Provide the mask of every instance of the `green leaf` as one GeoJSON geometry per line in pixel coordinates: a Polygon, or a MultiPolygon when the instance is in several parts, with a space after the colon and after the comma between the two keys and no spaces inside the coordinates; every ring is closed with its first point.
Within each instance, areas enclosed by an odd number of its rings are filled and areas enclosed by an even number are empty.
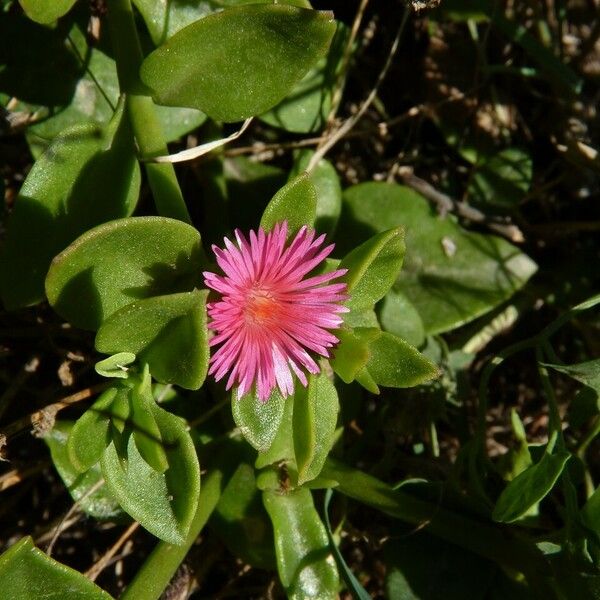
{"type": "Polygon", "coordinates": [[[294,396],[293,421],[293,435],[294,449],[298,472],[298,486],[302,484],[316,478],[319,474],[335,441],[335,431],[339,409],[339,403],[337,391],[326,373],[322,372],[317,376],[309,374],[307,387],[297,386],[294,396]]]}
{"type": "Polygon", "coordinates": [[[425,332],[423,322],[417,309],[408,299],[405,295],[397,291],[392,288],[381,301],[377,308],[378,315],[381,328],[403,339],[414,346],[419,347],[425,342],[425,332]]]}
{"type": "Polygon", "coordinates": [[[154,404],[152,408],[152,414],[158,427],[169,467],[164,473],[160,473],[149,465],[140,454],[133,435],[129,435],[124,446],[124,455],[120,456],[114,441],[107,448],[101,460],[102,472],[109,488],[125,510],[152,534],[171,544],[183,544],[197,507],[200,491],[200,470],[193,442],[183,420],[173,415],[154,404]]]}
{"type": "Polygon", "coordinates": [[[112,597],[79,572],[56,561],[34,546],[31,537],[27,536],[21,539],[0,556],[0,587],[10,600],[24,600],[54,598],[63,598],[71,600],[110,600],[112,597]]]}
{"type": "Polygon", "coordinates": [[[326,51],[335,29],[335,24],[330,14],[282,5],[256,5],[231,8],[199,20],[179,32],[147,57],[142,66],[141,73],[142,80],[152,91],[153,96],[160,104],[198,108],[217,121],[235,121],[263,113],[281,100],[326,51]]]}
{"type": "Polygon", "coordinates": [[[509,208],[515,206],[520,202],[531,185],[532,173],[532,160],[529,154],[518,148],[509,148],[488,157],[476,167],[467,192],[469,198],[480,203],[509,208]]]}
{"type": "Polygon", "coordinates": [[[132,437],[141,456],[156,472],[163,474],[169,467],[168,461],[165,449],[165,443],[154,413],[155,403],[152,393],[151,380],[147,365],[140,381],[136,382],[132,388],[130,397],[132,437]]]}
{"type": "Polygon", "coordinates": [[[256,460],[255,467],[260,469],[269,465],[284,463],[290,468],[295,471],[295,458],[292,433],[293,429],[293,414],[294,398],[292,396],[284,399],[284,409],[278,429],[276,431],[274,439],[266,451],[260,452],[256,460]]]}
{"type": "Polygon", "coordinates": [[[157,2],[153,0],[133,0],[133,4],[139,11],[147,27],[154,44],[159,45],[185,27],[213,12],[215,7],[214,0],[197,0],[193,2],[157,2]]]}
{"type": "Polygon", "coordinates": [[[338,79],[343,62],[342,60],[350,31],[340,22],[326,57],[321,58],[295,86],[290,92],[279,104],[260,116],[261,120],[273,126],[295,133],[307,133],[320,131],[326,124],[331,109],[333,91],[338,79]]]}
{"type": "Polygon", "coordinates": [[[317,198],[315,187],[307,174],[302,173],[287,184],[277,192],[266,207],[259,225],[266,231],[270,231],[277,222],[288,221],[288,238],[294,234],[304,225],[313,226],[316,214],[317,198]]]}
{"type": "MultiPolygon", "coordinates": [[[[54,73],[54,80],[47,83],[46,90],[61,86],[69,89],[56,98],[47,91],[42,90],[31,97],[30,104],[20,103],[18,109],[35,113],[37,119],[27,127],[27,139],[33,151],[45,150],[52,139],[73,125],[86,123],[101,124],[109,121],[119,100],[120,91],[115,61],[95,46],[89,46],[85,31],[76,22],[68,31],[60,30],[53,33],[53,38],[62,45],[59,49],[72,64],[70,69],[59,69],[55,62],[45,65],[43,79],[50,79],[54,73]],[[57,78],[63,83],[56,83],[57,78]]],[[[202,124],[207,119],[204,114],[194,109],[176,107],[155,107],[166,141],[174,141],[202,124]]],[[[29,33],[17,23],[17,27],[13,27],[8,33],[11,37],[28,39],[33,46],[31,54],[39,64],[46,52],[56,57],[57,51],[53,48],[49,49],[39,31],[29,33]]],[[[23,72],[32,72],[32,67],[40,70],[40,65],[30,65],[27,57],[20,54],[12,64],[20,66],[23,72]]],[[[23,101],[31,96],[17,95],[23,101]]]]}
{"type": "Polygon", "coordinates": [[[532,459],[527,442],[525,430],[516,410],[511,409],[511,421],[513,432],[517,442],[516,447],[510,448],[508,452],[500,457],[497,465],[504,478],[510,481],[514,479],[521,473],[532,465],[532,459]]]}
{"type": "Polygon", "coordinates": [[[19,3],[28,17],[34,21],[41,24],[48,24],[52,23],[67,13],[72,7],[77,0],[19,0],[19,3]]]}
{"type": "Polygon", "coordinates": [[[314,506],[310,490],[301,488],[284,494],[276,491],[263,491],[263,501],[273,524],[278,571],[280,580],[288,597],[293,600],[306,600],[312,598],[320,600],[336,599],[339,582],[335,562],[330,553],[328,537],[326,531],[314,506]]]}
{"type": "Polygon", "coordinates": [[[119,390],[117,387],[111,387],[101,394],[94,404],[77,420],[72,429],[67,444],[67,452],[72,465],[80,473],[84,473],[94,466],[100,459],[106,447],[110,442],[109,432],[110,424],[110,410],[113,402],[119,390]]]}
{"type": "Polygon", "coordinates": [[[49,301],[58,313],[78,327],[95,330],[111,315],[134,300],[192,289],[199,283],[203,259],[199,233],[196,229],[180,221],[161,217],[133,217],[104,224],[85,233],[53,260],[46,282],[46,290],[49,301]]]}
{"type": "Polygon", "coordinates": [[[232,394],[232,412],[234,420],[246,440],[259,452],[266,452],[271,446],[279,429],[284,415],[286,401],[276,387],[272,392],[268,400],[264,402],[258,399],[255,393],[251,392],[239,398],[236,393],[232,394]]]}
{"type": "Polygon", "coordinates": [[[330,363],[336,374],[346,383],[350,383],[355,380],[358,373],[366,366],[370,356],[369,347],[369,342],[379,336],[382,332],[377,328],[358,328],[352,329],[344,327],[335,333],[340,342],[333,352],[333,357],[330,363]]]}
{"type": "Polygon", "coordinates": [[[545,364],[543,365],[557,371],[563,373],[593,388],[600,387],[600,358],[584,362],[571,365],[545,364]]]}
{"type": "Polygon", "coordinates": [[[415,348],[403,340],[391,334],[375,328],[362,328],[358,327],[351,330],[340,330],[340,343],[334,352],[334,357],[331,363],[333,369],[347,384],[355,380],[372,393],[379,393],[378,384],[387,387],[400,388],[413,387],[439,376],[439,370],[435,365],[415,348]]]}
{"type": "MultiPolygon", "coordinates": [[[[342,191],[339,178],[335,169],[329,161],[321,159],[309,175],[309,177],[315,188],[316,194],[316,215],[314,221],[315,229],[320,232],[324,232],[331,236],[335,230],[341,213],[342,201],[342,191]]],[[[293,168],[290,174],[290,178],[301,173],[307,168],[314,151],[308,150],[298,153],[293,168]]]]}
{"type": "Polygon", "coordinates": [[[405,251],[404,234],[402,228],[394,228],[376,235],[355,248],[341,260],[338,268],[349,270],[343,279],[347,284],[347,291],[351,298],[345,304],[354,311],[359,311],[371,308],[378,301],[384,296],[394,283],[402,266],[405,251]]]}
{"type": "Polygon", "coordinates": [[[414,387],[439,376],[439,369],[422,354],[412,346],[403,340],[387,332],[381,332],[381,334],[369,341],[368,347],[369,351],[369,359],[365,367],[373,381],[385,387],[401,388],[414,387]]]}
{"type": "MultiPolygon", "coordinates": [[[[133,3],[139,11],[144,20],[155,45],[159,45],[179,31],[197,20],[225,7],[246,4],[271,3],[273,0],[195,0],[191,2],[156,2],[156,0],[133,0],[133,3]]],[[[288,4],[307,8],[311,7],[308,0],[284,0],[281,4],[288,4]]]]}
{"type": "Polygon", "coordinates": [[[539,462],[529,467],[509,483],[498,499],[492,515],[494,520],[502,522],[513,522],[522,516],[533,506],[543,499],[551,490],[560,476],[570,456],[569,452],[562,451],[555,454],[545,453],[539,462]]]}
{"type": "Polygon", "coordinates": [[[50,450],[51,457],[54,465],[69,493],[85,513],[99,519],[117,519],[123,517],[123,511],[113,495],[105,484],[100,485],[96,490],[90,493],[91,489],[97,487],[102,479],[102,474],[98,463],[82,474],[76,469],[70,458],[68,448],[68,441],[73,431],[74,423],[67,421],[57,421],[51,431],[43,438],[50,450]]]}
{"type": "Polygon", "coordinates": [[[173,383],[188,389],[198,389],[204,381],[208,367],[209,351],[206,324],[206,312],[205,305],[208,292],[204,290],[148,298],[133,302],[125,306],[106,319],[98,331],[96,338],[96,347],[98,351],[108,354],[119,352],[129,352],[138,356],[140,362],[148,364],[153,377],[161,383],[173,383]]]}
{"type": "Polygon", "coordinates": [[[127,365],[134,363],[136,359],[136,354],[129,352],[119,352],[103,360],[99,361],[95,364],[95,371],[100,375],[105,377],[126,379],[128,376],[128,370],[127,365]]]}
{"type": "Polygon", "coordinates": [[[86,125],[67,130],[56,139],[40,159],[36,161],[20,191],[0,254],[0,293],[7,308],[14,309],[41,301],[44,294],[44,280],[52,259],[80,234],[100,223],[131,214],[137,202],[140,183],[140,171],[134,155],[133,140],[122,105],[108,126],[86,125]]]}
{"type": "Polygon", "coordinates": [[[246,463],[241,463],[231,477],[222,493],[214,513],[211,518],[211,524],[223,539],[233,554],[245,562],[261,569],[275,569],[275,558],[273,546],[273,534],[272,527],[261,500],[261,496],[256,486],[254,468],[246,463]]]}
{"type": "Polygon", "coordinates": [[[336,251],[342,252],[367,239],[375,233],[402,225],[406,232],[406,253],[402,270],[394,286],[394,290],[403,293],[420,313],[427,335],[444,332],[466,323],[496,307],[520,289],[537,269],[535,263],[518,249],[504,240],[494,236],[467,232],[461,228],[451,216],[440,217],[425,199],[409,188],[393,184],[371,182],[354,186],[345,191],[343,210],[338,230],[336,251]]]}

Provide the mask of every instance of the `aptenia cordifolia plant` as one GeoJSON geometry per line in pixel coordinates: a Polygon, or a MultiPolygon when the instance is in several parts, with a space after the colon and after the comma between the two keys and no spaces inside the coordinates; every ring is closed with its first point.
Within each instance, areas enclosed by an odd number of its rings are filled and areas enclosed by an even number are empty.
{"type": "MultiPolygon", "coordinates": [[[[597,489],[600,375],[596,275],[575,260],[558,276],[545,266],[544,224],[530,225],[528,207],[541,201],[544,218],[556,210],[550,193],[569,178],[555,158],[532,160],[531,105],[559,96],[564,111],[582,91],[586,55],[565,59],[566,42],[554,53],[549,22],[567,27],[569,1],[546,23],[531,2],[529,12],[498,2],[443,2],[263,0],[0,0],[0,92],[7,135],[22,142],[12,154],[27,153],[7,185],[5,226],[0,233],[0,295],[3,305],[0,347],[10,360],[29,359],[18,375],[2,369],[0,446],[8,468],[0,477],[4,521],[0,575],[1,599],[71,598],[143,600],[196,597],[359,599],[511,598],[582,599],[600,597],[600,494],[597,489]],[[415,59],[421,53],[426,73],[419,102],[415,59]],[[528,92],[508,90],[502,76],[527,81],[528,92]],[[71,394],[58,393],[54,379],[56,353],[61,357],[59,377],[71,394]],[[463,90],[456,65],[474,77],[463,90]],[[32,426],[44,443],[18,435],[32,426]],[[505,374],[520,359],[517,384],[505,374]],[[536,414],[514,395],[536,399],[536,414]],[[391,134],[416,118],[420,126],[391,134]],[[35,517],[23,512],[31,495],[35,517]]],[[[588,138],[556,142],[556,132],[547,137],[588,175],[599,167],[588,138]]],[[[579,217],[564,229],[595,231],[579,217]]],[[[597,240],[584,246],[597,263],[597,240]]],[[[584,98],[576,113],[583,131],[584,98]]]]}

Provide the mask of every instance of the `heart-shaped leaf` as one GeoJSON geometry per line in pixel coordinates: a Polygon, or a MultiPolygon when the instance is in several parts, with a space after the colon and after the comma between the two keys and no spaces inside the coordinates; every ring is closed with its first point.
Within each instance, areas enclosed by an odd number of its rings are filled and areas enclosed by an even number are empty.
{"type": "Polygon", "coordinates": [[[127,305],[111,315],[101,326],[96,337],[96,348],[102,353],[129,352],[138,356],[140,362],[148,364],[153,377],[163,383],[173,383],[188,389],[198,389],[204,381],[208,366],[209,353],[206,323],[206,299],[208,292],[203,290],[143,299],[127,305]]]}
{"type": "Polygon", "coordinates": [[[425,340],[425,332],[423,322],[417,309],[404,294],[392,288],[381,301],[377,308],[377,313],[381,324],[381,328],[401,338],[415,346],[420,347],[425,340]]]}
{"type": "Polygon", "coordinates": [[[112,314],[133,301],[144,298],[193,289],[199,283],[203,257],[198,230],[177,220],[160,217],[134,217],[110,222],[92,229],[80,237],[53,260],[46,282],[46,290],[49,301],[60,315],[81,328],[96,329],[112,314]]]}
{"type": "Polygon", "coordinates": [[[285,493],[278,491],[263,491],[263,502],[273,524],[278,572],[280,580],[289,599],[303,599],[334,600],[338,595],[339,578],[335,562],[330,553],[327,533],[315,508],[310,490],[301,488],[285,493]]]}
{"type": "Polygon", "coordinates": [[[79,235],[94,226],[109,220],[129,215],[134,209],[139,195],[140,173],[134,153],[133,140],[122,104],[108,126],[84,125],[63,131],[34,165],[21,189],[8,225],[8,230],[0,254],[0,294],[7,308],[12,309],[42,301],[44,293],[44,279],[53,258],[79,235]]]}
{"type": "Polygon", "coordinates": [[[304,225],[313,226],[316,214],[317,198],[315,187],[307,174],[302,173],[279,190],[266,207],[259,225],[266,231],[270,231],[277,222],[288,221],[288,235],[290,236],[297,232],[304,225]]]}
{"type": "Polygon", "coordinates": [[[486,204],[508,208],[516,206],[524,196],[531,184],[532,174],[532,159],[526,152],[518,148],[508,148],[484,159],[475,169],[468,190],[468,194],[470,199],[486,204]]]}
{"type": "Polygon", "coordinates": [[[298,486],[313,479],[318,476],[335,441],[335,432],[339,408],[338,392],[326,373],[321,372],[318,376],[310,374],[307,388],[297,386],[294,397],[293,422],[293,431],[294,449],[298,473],[298,486]]]}
{"type": "Polygon", "coordinates": [[[28,17],[34,21],[41,24],[48,24],[52,23],[67,13],[72,7],[77,0],[19,0],[19,3],[28,17]]]}
{"type": "Polygon", "coordinates": [[[144,527],[159,538],[173,544],[183,543],[197,508],[200,490],[200,474],[199,465],[193,442],[183,420],[153,404],[151,410],[160,435],[168,466],[162,474],[146,462],[139,451],[133,435],[129,435],[122,447],[117,448],[114,441],[107,447],[101,460],[102,472],[109,488],[124,509],[144,527]]]}
{"type": "Polygon", "coordinates": [[[74,423],[67,421],[57,421],[52,429],[43,439],[49,448],[52,461],[57,471],[74,501],[78,502],[78,506],[87,514],[98,519],[118,519],[124,516],[122,509],[106,485],[100,483],[103,478],[99,463],[97,463],[84,473],[80,473],[71,461],[68,449],[68,441],[72,434],[74,423]]]}
{"type": "MultiPolygon", "coordinates": [[[[30,54],[19,53],[10,63],[21,72],[32,73],[32,68],[44,71],[41,78],[37,73],[32,77],[43,90],[30,100],[33,104],[19,103],[19,110],[34,112],[37,118],[26,129],[27,139],[34,155],[46,149],[49,143],[66,129],[80,123],[104,124],[110,120],[119,99],[120,91],[115,61],[101,50],[97,44],[89,44],[87,34],[77,22],[68,30],[59,28],[49,34],[44,27],[29,33],[18,20],[8,28],[9,43],[19,39],[28,39],[30,54]],[[43,38],[48,35],[61,44],[60,50],[73,66],[67,70],[57,59],[56,49],[49,46],[48,41],[43,38]],[[47,90],[59,87],[69,87],[68,91],[56,98],[47,90]],[[53,60],[44,59],[47,53],[53,60]]],[[[206,121],[206,116],[198,110],[178,107],[155,107],[166,141],[174,141],[206,121]]],[[[28,100],[26,95],[16,95],[23,100],[28,100]]],[[[0,36],[5,33],[0,23],[0,36]]],[[[101,47],[104,40],[101,34],[101,47]]]]}
{"type": "Polygon", "coordinates": [[[266,452],[271,446],[283,419],[286,401],[276,387],[272,392],[268,400],[264,402],[258,399],[255,393],[251,392],[240,398],[236,393],[232,394],[232,412],[235,423],[249,443],[260,452],[266,452]]]}
{"type": "Polygon", "coordinates": [[[299,81],[285,98],[268,112],[261,115],[260,119],[273,126],[282,128],[288,131],[298,133],[306,133],[320,131],[327,123],[327,119],[331,110],[333,91],[338,81],[349,34],[349,30],[342,23],[338,23],[337,31],[331,43],[327,56],[320,59],[314,67],[299,81]]]}
{"type": "Polygon", "coordinates": [[[25,537],[10,547],[5,553],[0,556],[0,588],[9,600],[30,600],[34,598],[84,598],[88,600],[111,600],[112,597],[79,572],[56,561],[39,549],[35,547],[30,537],[25,537]]]}
{"type": "Polygon", "coordinates": [[[335,24],[330,14],[280,5],[253,5],[230,8],[199,20],[180,31],[147,57],[142,66],[141,73],[142,80],[152,91],[153,96],[160,104],[197,108],[218,121],[236,121],[265,112],[280,101],[325,52],[335,30],[335,24]]]}
{"type": "Polygon", "coordinates": [[[339,265],[340,270],[346,268],[348,272],[343,278],[347,284],[347,291],[351,298],[345,303],[354,311],[358,311],[373,308],[374,304],[384,296],[391,287],[398,276],[405,253],[404,234],[402,228],[395,228],[387,231],[377,234],[353,250],[342,259],[339,265]]]}
{"type": "MultiPolygon", "coordinates": [[[[139,11],[147,26],[153,41],[157,46],[188,25],[224,7],[247,4],[271,3],[273,0],[195,0],[191,2],[157,2],[153,0],[133,0],[133,3],[139,11]]],[[[306,0],[284,0],[280,3],[307,8],[311,8],[310,2],[306,0]]]]}
{"type": "Polygon", "coordinates": [[[441,217],[426,199],[407,187],[385,183],[371,182],[354,186],[345,191],[342,216],[339,224],[336,251],[346,251],[375,233],[402,225],[406,232],[406,254],[402,270],[394,286],[396,290],[402,292],[417,309],[422,319],[427,334],[434,334],[452,329],[487,312],[508,298],[525,284],[537,268],[534,262],[517,248],[496,236],[465,232],[451,216],[441,217]]]}

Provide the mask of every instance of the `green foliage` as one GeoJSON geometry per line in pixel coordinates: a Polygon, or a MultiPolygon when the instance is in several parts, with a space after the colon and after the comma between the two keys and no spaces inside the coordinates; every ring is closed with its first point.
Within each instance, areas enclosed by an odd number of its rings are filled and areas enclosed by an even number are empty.
{"type": "Polygon", "coordinates": [[[136,358],[135,354],[130,352],[120,352],[111,356],[96,363],[95,368],[96,371],[100,376],[126,379],[128,376],[128,365],[129,365],[135,362],[136,358]]]}
{"type": "Polygon", "coordinates": [[[255,472],[253,467],[246,463],[241,463],[230,478],[220,498],[219,502],[211,519],[211,524],[217,531],[231,550],[238,556],[248,563],[258,568],[271,569],[275,568],[275,556],[273,546],[273,530],[262,503],[261,495],[256,486],[255,472]]]}
{"type": "Polygon", "coordinates": [[[259,400],[256,394],[252,392],[240,397],[233,393],[232,402],[232,412],[234,420],[246,440],[259,452],[266,452],[271,446],[277,434],[284,415],[286,401],[276,387],[266,402],[259,400]]]}
{"type": "Polygon", "coordinates": [[[200,470],[193,442],[183,420],[159,407],[152,397],[149,377],[145,376],[135,387],[131,400],[134,404],[132,421],[121,435],[115,435],[105,450],[101,459],[102,473],[108,487],[125,511],[149,531],[161,539],[175,545],[183,543],[196,512],[200,490],[200,470]]]}
{"type": "Polygon", "coordinates": [[[175,35],[146,58],[140,75],[159,103],[171,106],[183,106],[200,109],[214,119],[222,121],[237,121],[266,111],[280,101],[326,50],[335,29],[333,21],[328,14],[282,5],[255,5],[230,8],[197,21],[175,35]],[[230,60],[243,55],[244,60],[230,60]],[[236,36],[228,35],[232,31],[238,32],[236,36]]]}
{"type": "Polygon", "coordinates": [[[53,258],[79,235],[100,223],[129,215],[133,212],[138,198],[140,182],[139,168],[133,154],[133,139],[121,105],[108,126],[86,125],[69,129],[58,136],[48,149],[34,165],[20,191],[0,256],[0,294],[6,307],[14,309],[41,301],[44,293],[44,279],[53,258]]]}
{"type": "Polygon", "coordinates": [[[112,387],[105,391],[94,403],[76,422],[71,430],[67,444],[68,458],[78,473],[85,473],[97,464],[110,440],[109,432],[110,428],[110,413],[113,402],[118,393],[122,393],[122,389],[112,387]]]}
{"type": "Polygon", "coordinates": [[[110,600],[111,596],[98,587],[83,575],[72,569],[61,564],[34,546],[31,537],[24,537],[0,556],[0,587],[13,600],[29,600],[33,598],[41,598],[62,597],[77,600],[110,600]]]}
{"type": "Polygon", "coordinates": [[[146,298],[127,305],[114,313],[104,321],[96,336],[96,348],[101,352],[108,354],[127,352],[137,355],[139,361],[149,365],[150,371],[155,379],[163,383],[173,383],[188,389],[198,389],[204,381],[208,366],[209,353],[206,324],[206,312],[205,305],[208,292],[204,290],[146,298]]]}
{"type": "Polygon", "coordinates": [[[342,259],[339,265],[339,269],[347,269],[348,273],[344,277],[350,297],[346,304],[353,310],[358,312],[370,308],[385,295],[396,279],[401,268],[405,253],[404,234],[403,229],[395,228],[375,235],[353,250],[342,259]]]}
{"type": "Polygon", "coordinates": [[[114,221],[90,230],[78,239],[53,260],[46,282],[46,292],[50,302],[59,314],[77,326],[89,329],[97,329],[112,313],[136,300],[192,289],[199,278],[203,258],[198,231],[182,222],[161,217],[134,217],[114,221]]]}
{"type": "MultiPolygon", "coordinates": [[[[1,372],[0,410],[16,420],[0,432],[0,449],[14,464],[0,482],[19,532],[25,522],[17,505],[27,487],[47,461],[24,466],[40,444],[18,434],[33,422],[75,506],[91,517],[123,524],[132,518],[161,540],[123,590],[122,600],[156,600],[198,539],[208,566],[225,545],[235,561],[277,573],[288,598],[338,598],[341,574],[350,594],[365,599],[384,578],[390,599],[559,597],[598,597],[600,543],[595,461],[600,422],[600,360],[594,354],[600,295],[567,309],[597,283],[595,222],[584,213],[598,166],[590,135],[591,94],[574,97],[589,74],[594,34],[574,45],[589,10],[557,5],[552,24],[543,11],[531,15],[477,0],[448,0],[424,16],[404,11],[398,39],[400,51],[375,80],[379,59],[387,60],[391,9],[372,6],[352,34],[328,12],[314,11],[308,0],[108,0],[100,2],[0,0],[0,89],[4,203],[0,255],[0,297],[7,309],[24,309],[45,299],[72,327],[51,316],[46,306],[2,316],[0,353],[8,358],[1,372]],[[207,379],[212,336],[206,308],[220,296],[203,288],[203,270],[219,271],[203,251],[235,230],[270,229],[285,220],[291,237],[305,225],[335,243],[334,254],[307,276],[346,269],[347,308],[328,357],[319,356],[319,372],[307,374],[306,386],[293,374],[293,392],[285,399],[276,387],[265,403],[257,398],[254,380],[245,396],[207,379]],[[256,119],[242,139],[176,171],[167,161],[167,140],[186,147],[229,136],[228,122],[256,119]],[[356,544],[356,532],[372,537],[371,510],[386,537],[379,560],[386,570],[374,577],[356,544]],[[58,389],[55,372],[68,387],[67,369],[82,356],[82,364],[73,370],[74,395],[44,408],[58,389]],[[495,370],[518,353],[540,380],[495,370]],[[496,385],[515,397],[509,426],[492,394],[496,385]],[[539,445],[539,421],[529,419],[546,399],[549,444],[539,445]],[[507,453],[491,457],[489,441],[501,422],[507,453]],[[54,410],[67,408],[78,420],[54,422],[54,410]],[[335,532],[328,518],[333,487],[340,496],[334,507],[335,532]],[[324,503],[325,526],[313,503],[313,490],[324,503]],[[566,245],[573,252],[564,265],[553,260],[566,245]],[[104,392],[87,408],[81,400],[100,387],[104,392]],[[552,140],[550,151],[540,153],[537,138],[552,140]],[[489,231],[523,242],[523,250],[489,231]],[[342,192],[342,182],[367,181],[342,192]],[[537,333],[524,341],[520,327],[537,333]],[[424,192],[391,183],[396,178],[424,192]]],[[[26,538],[0,556],[0,596],[110,598],[98,587],[39,552],[26,538]]],[[[264,360],[287,331],[252,330],[262,324],[242,311],[246,335],[264,335],[264,360]]],[[[248,359],[248,337],[217,341],[238,343],[237,360],[248,359]]],[[[46,522],[47,505],[32,504],[46,522]]]]}
{"type": "Polygon", "coordinates": [[[50,24],[67,13],[72,7],[77,0],[20,0],[18,1],[29,18],[38,23],[45,24],[50,24]]]}
{"type": "Polygon", "coordinates": [[[348,35],[348,30],[339,22],[337,28],[326,57],[321,58],[279,104],[260,116],[261,120],[275,127],[279,127],[287,131],[298,133],[307,133],[321,130],[324,126],[332,106],[332,97],[334,88],[339,76],[348,35]]]}
{"type": "Polygon", "coordinates": [[[265,209],[261,219],[260,226],[267,231],[271,230],[276,223],[288,220],[288,236],[292,236],[304,225],[313,226],[316,217],[317,195],[315,187],[306,173],[301,173],[277,192],[265,209]]]}
{"type": "Polygon", "coordinates": [[[402,270],[394,285],[394,289],[403,293],[419,312],[427,333],[432,334],[450,330],[479,316],[492,309],[520,289],[536,270],[536,264],[518,249],[502,239],[489,235],[466,232],[450,216],[440,217],[421,195],[405,187],[381,183],[364,183],[352,187],[345,191],[342,217],[338,231],[344,231],[343,237],[338,235],[338,246],[342,251],[347,250],[351,239],[353,245],[366,240],[373,234],[402,226],[406,233],[405,243],[407,249],[402,270]]]}
{"type": "Polygon", "coordinates": [[[323,600],[337,598],[338,575],[334,560],[330,553],[327,533],[314,506],[311,492],[306,489],[299,489],[291,492],[283,493],[275,491],[263,491],[263,502],[273,525],[278,570],[280,579],[288,597],[293,600],[313,598],[323,600]]]}
{"type": "Polygon", "coordinates": [[[533,464],[511,481],[499,497],[493,512],[494,520],[504,522],[512,522],[526,514],[528,510],[545,497],[555,485],[571,455],[563,450],[553,454],[546,452],[538,463],[533,464]]]}
{"type": "Polygon", "coordinates": [[[299,387],[296,391],[294,397],[293,424],[293,440],[296,463],[298,471],[298,484],[301,485],[316,478],[320,473],[327,457],[335,441],[335,432],[339,408],[339,403],[337,391],[326,373],[322,373],[318,376],[310,374],[307,388],[299,387]]]}
{"type": "Polygon", "coordinates": [[[374,393],[379,393],[379,386],[400,388],[417,386],[438,376],[440,371],[435,365],[415,348],[400,338],[376,328],[357,327],[350,331],[340,331],[340,344],[334,355],[332,366],[336,373],[347,383],[357,380],[363,387],[374,393]]]}
{"type": "MultiPolygon", "coordinates": [[[[328,160],[321,159],[315,167],[308,175],[315,188],[316,194],[316,214],[314,222],[314,226],[317,231],[327,233],[330,237],[335,230],[340,216],[342,203],[342,192],[340,180],[334,167],[328,160]]],[[[314,152],[307,150],[297,154],[290,177],[300,173],[307,169],[314,152]]]]}
{"type": "MultiPolygon", "coordinates": [[[[68,421],[58,421],[50,432],[43,437],[50,450],[50,454],[55,467],[71,496],[79,505],[84,512],[98,519],[117,519],[123,516],[123,512],[118,502],[105,484],[101,483],[103,478],[99,464],[95,464],[83,474],[77,469],[71,459],[72,452],[68,446],[68,442],[72,433],[75,424],[68,421]]],[[[88,440],[83,441],[87,446],[88,440]]]]}
{"type": "Polygon", "coordinates": [[[469,197],[478,202],[506,208],[510,208],[517,205],[529,189],[532,177],[532,159],[524,150],[517,148],[509,148],[484,159],[481,163],[476,166],[468,191],[469,197]]]}

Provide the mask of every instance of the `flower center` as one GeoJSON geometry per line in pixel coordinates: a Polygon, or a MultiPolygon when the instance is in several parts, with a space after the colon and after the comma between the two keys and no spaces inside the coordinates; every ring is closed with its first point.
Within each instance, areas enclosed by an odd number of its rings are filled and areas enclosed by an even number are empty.
{"type": "Polygon", "coordinates": [[[264,325],[276,318],[278,311],[278,303],[269,290],[258,288],[254,288],[249,291],[244,311],[244,315],[247,323],[258,325],[264,325]]]}

